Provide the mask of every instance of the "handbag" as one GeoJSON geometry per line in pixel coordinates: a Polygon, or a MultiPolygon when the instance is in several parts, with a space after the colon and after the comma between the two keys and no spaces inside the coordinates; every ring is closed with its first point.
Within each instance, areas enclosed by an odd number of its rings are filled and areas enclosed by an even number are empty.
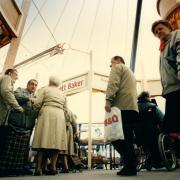
{"type": "Polygon", "coordinates": [[[24,112],[19,112],[15,110],[12,110],[9,114],[8,121],[9,125],[16,126],[14,127],[26,128],[26,124],[27,124],[26,122],[28,121],[28,117],[26,116],[24,112]]]}
{"type": "Polygon", "coordinates": [[[111,110],[111,112],[107,112],[105,113],[104,128],[104,139],[106,143],[108,143],[121,139],[119,140],[124,140],[124,136],[122,124],[122,120],[121,111],[120,109],[116,107],[112,107],[111,110]]]}
{"type": "Polygon", "coordinates": [[[4,122],[0,127],[0,152],[1,152],[6,141],[6,139],[8,135],[10,127],[8,124],[8,120],[11,109],[9,109],[6,114],[5,121],[4,122]]]}

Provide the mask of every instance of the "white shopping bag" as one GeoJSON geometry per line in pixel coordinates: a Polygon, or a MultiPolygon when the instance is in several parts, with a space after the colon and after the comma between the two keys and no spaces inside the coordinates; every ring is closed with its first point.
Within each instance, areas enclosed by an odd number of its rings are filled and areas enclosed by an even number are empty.
{"type": "Polygon", "coordinates": [[[124,135],[122,125],[122,118],[120,109],[119,109],[116,107],[112,107],[110,113],[106,112],[105,114],[104,127],[104,138],[106,143],[108,143],[119,139],[124,140],[124,135]]]}

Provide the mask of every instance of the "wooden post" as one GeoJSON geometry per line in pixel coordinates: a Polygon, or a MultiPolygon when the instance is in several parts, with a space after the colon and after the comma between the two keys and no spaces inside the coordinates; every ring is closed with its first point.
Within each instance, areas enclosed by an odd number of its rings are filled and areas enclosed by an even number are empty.
{"type": "Polygon", "coordinates": [[[13,67],[17,53],[21,38],[25,24],[29,9],[30,8],[31,0],[24,0],[22,6],[23,17],[22,22],[19,33],[19,36],[17,38],[13,38],[11,41],[8,52],[6,58],[3,69],[3,73],[7,68],[13,67]]]}

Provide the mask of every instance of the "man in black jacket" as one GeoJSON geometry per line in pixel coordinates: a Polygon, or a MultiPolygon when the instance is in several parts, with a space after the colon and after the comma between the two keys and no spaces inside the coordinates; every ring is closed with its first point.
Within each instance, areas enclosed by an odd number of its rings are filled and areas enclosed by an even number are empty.
{"type": "MultiPolygon", "coordinates": [[[[22,142],[21,147],[24,148],[24,168],[22,172],[24,174],[33,174],[33,173],[28,165],[29,147],[29,143],[30,139],[35,123],[36,118],[37,116],[37,112],[33,109],[31,99],[34,98],[35,98],[35,92],[37,88],[38,83],[37,80],[33,79],[30,79],[27,84],[27,87],[25,88],[17,88],[14,92],[15,97],[19,104],[23,107],[24,111],[23,113],[19,113],[14,111],[11,112],[9,118],[9,124],[17,131],[24,132],[25,135],[20,138],[22,138],[22,142]]],[[[19,140],[18,139],[14,141],[16,142],[19,140]]]]}

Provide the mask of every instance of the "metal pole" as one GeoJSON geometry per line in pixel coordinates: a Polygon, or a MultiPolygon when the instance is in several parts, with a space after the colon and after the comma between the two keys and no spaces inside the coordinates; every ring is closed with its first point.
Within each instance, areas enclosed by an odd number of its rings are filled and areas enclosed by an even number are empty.
{"type": "MultiPolygon", "coordinates": [[[[62,44],[58,44],[58,45],[52,47],[46,50],[42,51],[42,52],[35,55],[17,64],[12,67],[16,68],[20,68],[22,66],[28,64],[26,63],[31,63],[38,60],[38,59],[43,57],[47,55],[53,51],[54,50],[58,53],[56,54],[60,53],[58,52],[63,53],[64,49],[62,48],[62,44]]],[[[53,55],[57,55],[55,54],[57,53],[53,54],[53,55]]]]}
{"type": "Polygon", "coordinates": [[[89,114],[88,129],[88,168],[90,171],[91,167],[91,159],[92,143],[92,131],[91,133],[92,129],[92,89],[93,73],[93,60],[92,51],[90,51],[89,56],[90,64],[89,79],[89,114]]]}
{"type": "Polygon", "coordinates": [[[140,18],[141,14],[142,0],[138,0],[137,2],[136,15],[135,24],[133,38],[132,47],[131,56],[130,67],[133,72],[134,72],[135,68],[136,55],[137,49],[138,36],[139,28],[140,18]]]}

